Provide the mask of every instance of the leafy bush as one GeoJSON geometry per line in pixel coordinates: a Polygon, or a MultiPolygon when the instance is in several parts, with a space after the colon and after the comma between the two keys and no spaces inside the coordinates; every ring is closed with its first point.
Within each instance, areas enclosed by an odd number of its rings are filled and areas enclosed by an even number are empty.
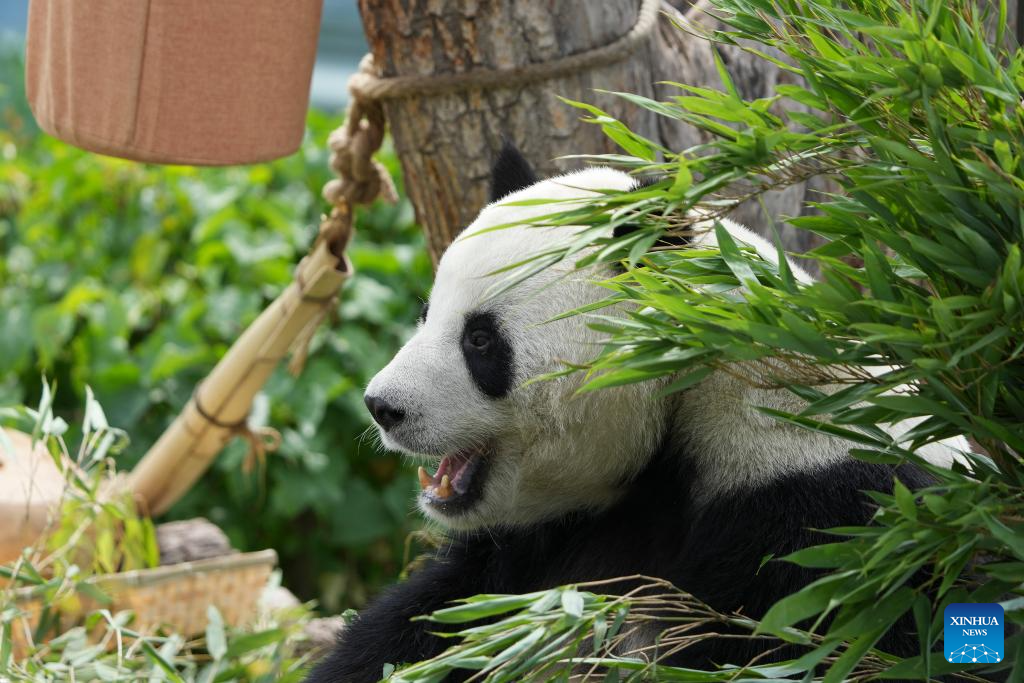
{"type": "MultiPolygon", "coordinates": [[[[463,630],[465,641],[435,660],[400,670],[393,680],[434,680],[451,668],[481,669],[481,681],[522,680],[584,662],[613,677],[651,675],[660,680],[811,677],[826,669],[825,681],[876,677],[923,679],[960,670],[971,677],[1024,676],[1024,438],[1024,156],[1024,52],[999,49],[1003,32],[986,41],[985,16],[973,2],[906,0],[711,0],[728,29],[706,33],[707,39],[749,50],[803,77],[805,85],[783,85],[774,97],[744,102],[722,68],[724,91],[679,84],[680,94],[662,103],[624,93],[626,99],[670,119],[695,125],[713,136],[712,142],[673,154],[590,105],[581,105],[628,154],[596,158],[665,179],[632,193],[610,193],[577,210],[552,213],[543,224],[584,227],[567,250],[538,256],[533,266],[511,276],[508,285],[563,256],[575,254],[580,267],[599,261],[629,263],[625,273],[606,281],[609,303],[634,303],[629,319],[597,316],[593,325],[609,334],[606,348],[588,367],[584,391],[671,375],[679,392],[728,363],[763,361],[774,382],[808,401],[800,415],[768,413],[793,425],[849,438],[854,456],[876,462],[916,461],[936,474],[937,484],[914,494],[898,484],[893,495],[871,494],[880,506],[870,527],[836,530],[836,542],[775,559],[827,570],[826,576],[776,604],[760,622],[735,620],[760,635],[806,644],[808,655],[791,662],[704,674],[611,655],[607,623],[624,607],[642,607],[641,600],[543,594],[518,597],[480,596],[430,618],[450,624],[503,614],[502,621],[463,630]],[[791,224],[830,239],[808,255],[821,266],[821,282],[800,285],[784,262],[778,267],[735,243],[718,224],[719,250],[666,247],[665,235],[690,232],[699,218],[724,214],[739,200],[825,173],[842,185],[843,193],[822,198],[820,215],[789,219],[791,224]],[[1001,601],[1009,624],[1005,660],[993,665],[951,664],[936,649],[947,603],[1001,601]],[[914,454],[922,445],[956,434],[967,434],[987,455],[966,456],[950,471],[923,463],[914,454]],[[910,613],[916,624],[921,654],[904,661],[872,647],[900,616],[910,613]],[[912,417],[923,421],[897,441],[882,425],[912,417]],[[601,238],[609,225],[628,221],[642,228],[621,238],[601,238]],[[922,572],[929,577],[922,587],[909,582],[922,572]],[[687,213],[699,202],[708,213],[687,213]]],[[[722,620],[679,593],[664,621],[677,626],[722,620]]],[[[644,623],[645,614],[627,610],[612,631],[644,623]]],[[[664,640],[659,652],[687,643],[676,634],[664,640]]],[[[995,26],[1005,27],[1006,2],[996,6],[995,26]]]]}
{"type": "MultiPolygon", "coordinates": [[[[245,327],[289,283],[294,267],[312,241],[323,205],[319,191],[328,177],[326,139],[338,118],[311,111],[306,139],[299,153],[274,163],[223,169],[148,166],[85,153],[39,133],[25,113],[19,56],[4,56],[0,96],[0,254],[0,404],[36,403],[41,371],[62,387],[53,410],[75,424],[89,383],[114,423],[132,435],[120,467],[128,469],[169,424],[199,381],[245,327]]],[[[369,425],[361,400],[362,386],[389,359],[414,322],[432,270],[408,201],[395,206],[377,205],[358,214],[359,233],[348,252],[358,273],[346,287],[335,322],[318,333],[305,372],[296,380],[282,370],[273,376],[257,403],[255,417],[281,430],[284,444],[269,460],[265,479],[240,474],[245,445],[235,442],[170,515],[180,518],[205,515],[221,526],[239,549],[276,548],[289,586],[302,598],[322,597],[328,609],[362,603],[373,588],[395,576],[401,567],[406,536],[417,525],[408,508],[415,481],[396,456],[382,456],[361,438],[369,425]]],[[[393,153],[381,155],[394,174],[399,170],[393,153]]]]}

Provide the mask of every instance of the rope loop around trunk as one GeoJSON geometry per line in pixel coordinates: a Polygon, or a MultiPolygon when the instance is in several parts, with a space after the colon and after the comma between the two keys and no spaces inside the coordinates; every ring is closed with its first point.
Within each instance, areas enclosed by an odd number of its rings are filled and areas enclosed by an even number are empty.
{"type": "Polygon", "coordinates": [[[656,25],[661,0],[642,0],[637,21],[629,31],[611,43],[549,61],[505,69],[475,69],[461,73],[432,75],[427,77],[419,75],[384,77],[376,76],[371,69],[361,70],[348,79],[348,88],[354,100],[367,102],[418,96],[435,96],[477,89],[512,88],[569,75],[620,61],[634,52],[647,38],[656,25]]]}

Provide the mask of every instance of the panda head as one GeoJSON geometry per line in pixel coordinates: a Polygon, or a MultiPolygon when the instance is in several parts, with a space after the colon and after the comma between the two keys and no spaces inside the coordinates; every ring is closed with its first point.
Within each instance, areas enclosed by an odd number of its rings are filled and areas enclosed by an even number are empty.
{"type": "Polygon", "coordinates": [[[564,363],[587,361],[598,352],[601,338],[580,315],[550,322],[559,314],[606,297],[607,292],[593,281],[607,274],[575,270],[573,262],[559,263],[498,294],[494,291],[504,275],[495,273],[561,244],[573,236],[573,229],[532,227],[538,218],[553,211],[552,206],[511,206],[507,203],[533,199],[563,200],[559,208],[603,190],[627,190],[636,180],[618,171],[596,168],[537,182],[525,159],[513,148],[505,146],[492,172],[492,201],[442,256],[429,300],[414,336],[370,383],[364,397],[386,447],[407,454],[421,463],[418,505],[427,516],[457,530],[527,525],[573,511],[605,506],[615,501],[622,487],[644,467],[663,431],[664,418],[649,383],[578,395],[579,380],[575,376],[529,383],[530,378],[564,368],[564,363]]]}

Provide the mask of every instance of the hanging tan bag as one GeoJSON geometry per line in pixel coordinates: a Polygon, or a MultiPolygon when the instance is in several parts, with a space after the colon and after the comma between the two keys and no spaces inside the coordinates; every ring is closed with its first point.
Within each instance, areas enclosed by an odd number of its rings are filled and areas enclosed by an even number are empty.
{"type": "Polygon", "coordinates": [[[27,94],[34,115],[46,133],[93,152],[150,162],[207,165],[252,163],[281,157],[296,152],[302,139],[323,0],[30,0],[26,63],[27,94]]]}

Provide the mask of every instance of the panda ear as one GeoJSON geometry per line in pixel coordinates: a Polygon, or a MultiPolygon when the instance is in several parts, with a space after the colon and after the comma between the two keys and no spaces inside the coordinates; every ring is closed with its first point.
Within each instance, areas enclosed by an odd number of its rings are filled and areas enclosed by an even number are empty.
{"type": "MultiPolygon", "coordinates": [[[[682,248],[688,245],[692,242],[692,235],[688,234],[665,234],[660,237],[656,243],[657,246],[682,248]]],[[[631,234],[639,229],[639,225],[634,223],[625,223],[615,227],[612,234],[613,238],[619,238],[631,234]]]]}
{"type": "MultiPolygon", "coordinates": [[[[690,240],[690,236],[680,235],[665,235],[658,241],[658,245],[667,246],[685,246],[690,240]]],[[[635,185],[630,191],[638,191],[657,184],[666,178],[666,176],[647,176],[638,179],[635,185]]],[[[630,234],[639,229],[639,225],[632,223],[627,223],[616,226],[613,230],[612,238],[619,238],[630,234]]]]}
{"type": "Polygon", "coordinates": [[[612,237],[616,239],[630,234],[636,231],[640,227],[636,224],[632,223],[625,223],[616,226],[613,230],[612,237]]]}
{"type": "Polygon", "coordinates": [[[511,141],[505,140],[497,158],[492,167],[490,186],[490,201],[495,202],[519,190],[534,184],[539,180],[528,162],[511,141]]]}

